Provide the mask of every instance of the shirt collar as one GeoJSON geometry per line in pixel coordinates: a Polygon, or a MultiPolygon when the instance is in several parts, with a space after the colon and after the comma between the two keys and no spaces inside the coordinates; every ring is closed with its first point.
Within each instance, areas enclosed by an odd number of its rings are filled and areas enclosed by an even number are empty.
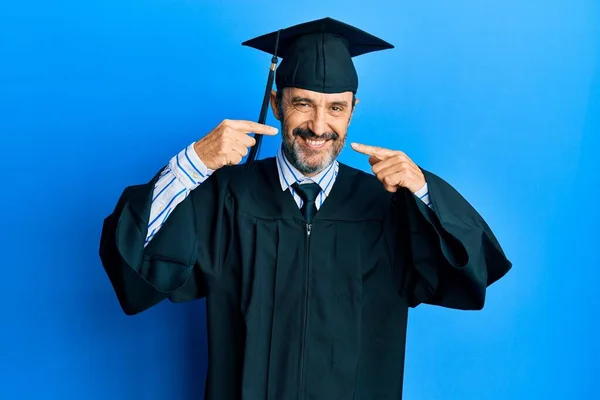
{"type": "Polygon", "coordinates": [[[283,146],[280,146],[276,156],[276,160],[282,191],[286,190],[293,184],[297,182],[299,183],[312,182],[317,183],[325,194],[328,195],[332,188],[338,173],[339,167],[338,161],[336,160],[329,166],[318,174],[310,178],[305,176],[299,171],[288,161],[283,152],[283,146]]]}

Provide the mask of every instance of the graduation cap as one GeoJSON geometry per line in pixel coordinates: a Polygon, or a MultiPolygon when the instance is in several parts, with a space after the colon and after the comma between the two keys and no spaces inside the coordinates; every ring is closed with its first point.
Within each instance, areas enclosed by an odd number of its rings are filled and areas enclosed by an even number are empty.
{"type": "MultiPolygon", "coordinates": [[[[266,34],[242,43],[242,45],[263,51],[272,55],[271,66],[258,122],[264,124],[274,77],[278,92],[286,87],[294,87],[324,93],[356,92],[358,88],[358,76],[352,58],[371,52],[395,48],[391,44],[357,28],[331,18],[318,19],[266,34]],[[283,58],[275,73],[278,57],[283,58]]],[[[256,135],[256,144],[251,150],[246,163],[248,167],[255,158],[263,135],[256,135]]]]}

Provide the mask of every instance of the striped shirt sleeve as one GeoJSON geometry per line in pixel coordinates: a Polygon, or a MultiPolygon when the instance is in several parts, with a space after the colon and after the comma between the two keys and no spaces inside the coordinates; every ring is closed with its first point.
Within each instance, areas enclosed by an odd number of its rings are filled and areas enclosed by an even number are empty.
{"type": "Polygon", "coordinates": [[[422,200],[427,206],[431,208],[432,207],[431,202],[429,197],[428,186],[426,182],[425,185],[420,189],[416,192],[414,194],[422,200]]]}
{"type": "Polygon", "coordinates": [[[145,246],[150,242],[163,225],[175,207],[183,201],[189,194],[193,190],[206,180],[214,171],[207,168],[198,156],[193,147],[194,142],[180,152],[170,160],[169,164],[165,167],[156,183],[154,188],[147,235],[145,242],[145,246]]]}

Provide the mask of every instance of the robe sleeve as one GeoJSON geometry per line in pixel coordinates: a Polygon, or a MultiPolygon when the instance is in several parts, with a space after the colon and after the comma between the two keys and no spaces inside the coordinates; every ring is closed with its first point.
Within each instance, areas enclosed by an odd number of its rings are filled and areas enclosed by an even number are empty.
{"type": "Polygon", "coordinates": [[[406,245],[403,247],[408,255],[406,260],[409,265],[405,288],[410,306],[415,307],[422,303],[463,310],[479,310],[484,307],[487,288],[507,273],[512,267],[497,239],[486,222],[472,206],[449,184],[431,172],[423,170],[428,184],[431,208],[408,190],[398,192],[397,201],[401,202],[400,206],[402,222],[398,225],[402,232],[401,237],[406,245]]]}
{"type": "Polygon", "coordinates": [[[189,194],[171,213],[162,227],[145,247],[153,190],[159,175],[157,174],[149,183],[127,187],[120,197],[114,210],[104,221],[101,235],[99,252],[101,261],[123,311],[128,315],[138,314],[166,299],[176,302],[188,301],[206,296],[206,277],[218,273],[227,250],[231,225],[229,210],[230,200],[224,179],[212,176],[189,194]]]}

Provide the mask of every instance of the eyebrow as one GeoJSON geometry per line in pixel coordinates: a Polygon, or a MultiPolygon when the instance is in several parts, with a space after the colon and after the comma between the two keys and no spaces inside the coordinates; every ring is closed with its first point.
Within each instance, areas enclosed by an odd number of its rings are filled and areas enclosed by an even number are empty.
{"type": "Polygon", "coordinates": [[[301,102],[312,103],[310,104],[314,103],[312,99],[304,97],[297,96],[292,98],[292,102],[295,103],[301,102]]]}
{"type": "Polygon", "coordinates": [[[330,104],[332,106],[337,106],[346,107],[348,106],[348,102],[346,101],[335,101],[330,104]]]}
{"type": "MultiPolygon", "coordinates": [[[[297,96],[292,98],[292,102],[295,103],[303,102],[311,104],[314,104],[314,102],[311,98],[297,96]]],[[[328,104],[331,106],[338,106],[345,107],[349,106],[347,101],[335,101],[328,104]]]]}

